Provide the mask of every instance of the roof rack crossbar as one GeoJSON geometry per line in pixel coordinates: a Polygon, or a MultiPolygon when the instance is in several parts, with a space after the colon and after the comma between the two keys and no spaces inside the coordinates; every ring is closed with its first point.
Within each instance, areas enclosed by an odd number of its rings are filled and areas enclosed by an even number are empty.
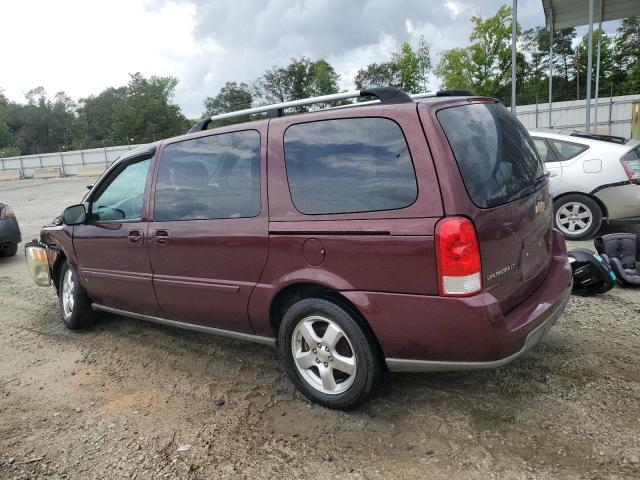
{"type": "MultiPolygon", "coordinates": [[[[378,97],[375,100],[331,107],[329,108],[346,108],[360,106],[377,103],[387,104],[410,103],[415,99],[446,95],[450,91],[427,92],[413,95],[409,95],[401,89],[393,87],[375,87],[365,89],[307,98],[268,105],[246,109],[220,114],[201,120],[187,132],[190,133],[205,130],[210,123],[217,120],[246,116],[254,114],[267,112],[270,117],[278,117],[283,115],[283,110],[296,107],[363,97],[370,96],[378,97]]],[[[469,91],[457,90],[456,93],[474,95],[469,91]]]]}

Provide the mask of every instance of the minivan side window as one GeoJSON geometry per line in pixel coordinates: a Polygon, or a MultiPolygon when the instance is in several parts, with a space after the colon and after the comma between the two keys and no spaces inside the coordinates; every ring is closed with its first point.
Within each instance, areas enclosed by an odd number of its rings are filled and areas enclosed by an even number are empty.
{"type": "Polygon", "coordinates": [[[108,221],[137,219],[141,218],[145,186],[151,159],[148,158],[129,164],[115,176],[101,192],[91,202],[91,219],[95,221],[108,221]]]}
{"type": "Polygon", "coordinates": [[[569,142],[551,139],[549,139],[561,161],[568,160],[577,156],[587,150],[589,147],[585,145],[569,142]]]}
{"type": "Polygon", "coordinates": [[[261,211],[260,192],[260,134],[254,130],[248,130],[191,139],[169,144],[164,148],[160,161],[155,193],[154,221],[167,221],[256,217],[261,211]]]}
{"type": "Polygon", "coordinates": [[[347,118],[290,125],[284,134],[284,143],[286,171],[292,200],[298,211],[305,214],[333,214],[380,211],[405,208],[416,201],[418,190],[414,168],[408,147],[402,131],[393,120],[382,118],[347,118]]]}

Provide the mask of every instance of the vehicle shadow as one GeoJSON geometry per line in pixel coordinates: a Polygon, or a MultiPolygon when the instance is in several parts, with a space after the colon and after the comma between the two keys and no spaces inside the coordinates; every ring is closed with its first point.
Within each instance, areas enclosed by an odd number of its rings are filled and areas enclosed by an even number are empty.
{"type": "MultiPolygon", "coordinates": [[[[426,414],[448,417],[453,413],[468,417],[475,430],[482,431],[496,431],[511,425],[522,410],[538,403],[538,397],[545,397],[552,382],[555,389],[571,390],[575,385],[575,379],[562,370],[572,359],[572,348],[565,339],[552,332],[535,347],[513,363],[499,369],[438,373],[390,374],[382,388],[370,401],[348,414],[352,419],[365,418],[378,424],[397,423],[402,424],[419,415],[426,414]]],[[[287,414],[287,422],[291,421],[297,411],[308,411],[309,405],[325,422],[328,417],[342,418],[340,414],[311,404],[295,389],[282,370],[277,350],[269,347],[155,324],[110,314],[102,314],[92,330],[100,336],[116,336],[130,343],[142,342],[153,358],[169,363],[178,358],[192,376],[201,375],[200,381],[228,382],[235,389],[250,391],[256,388],[251,379],[255,379],[261,389],[278,398],[278,403],[292,407],[287,414]],[[242,377],[250,380],[239,380],[238,372],[243,372],[242,377]]],[[[579,372],[574,376],[586,382],[589,372],[579,372]]],[[[308,429],[302,425],[301,434],[308,429]]]]}

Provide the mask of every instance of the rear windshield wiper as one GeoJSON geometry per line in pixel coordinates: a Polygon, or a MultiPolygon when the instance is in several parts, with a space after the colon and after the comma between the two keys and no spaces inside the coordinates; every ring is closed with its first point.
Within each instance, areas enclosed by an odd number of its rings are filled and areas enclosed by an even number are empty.
{"type": "Polygon", "coordinates": [[[548,172],[545,173],[536,177],[535,181],[535,185],[538,185],[545,182],[550,176],[550,173],[548,172]]]}

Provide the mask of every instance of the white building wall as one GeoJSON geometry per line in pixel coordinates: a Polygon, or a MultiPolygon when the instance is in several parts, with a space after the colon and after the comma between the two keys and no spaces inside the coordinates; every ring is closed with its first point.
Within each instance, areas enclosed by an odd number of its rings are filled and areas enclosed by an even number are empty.
{"type": "MultiPolygon", "coordinates": [[[[609,134],[629,138],[631,133],[632,103],[640,101],[640,94],[623,96],[599,98],[598,102],[597,119],[597,133],[609,134]]],[[[551,127],[557,129],[572,129],[585,130],[586,112],[586,100],[577,100],[573,101],[557,102],[552,104],[552,118],[551,127]]],[[[550,127],[549,122],[549,103],[538,104],[517,106],[516,114],[520,121],[529,129],[542,128],[546,129],[550,127]]],[[[594,101],[591,101],[591,110],[592,131],[596,131],[593,127],[595,123],[596,108],[594,101]]]]}

